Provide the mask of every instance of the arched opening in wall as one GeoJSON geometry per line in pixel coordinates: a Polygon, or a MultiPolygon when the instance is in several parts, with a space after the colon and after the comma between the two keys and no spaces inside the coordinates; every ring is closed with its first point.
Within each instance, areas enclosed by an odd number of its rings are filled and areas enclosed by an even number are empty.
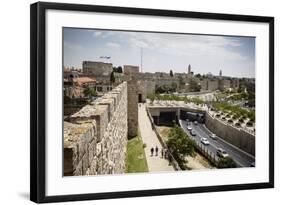
{"type": "Polygon", "coordinates": [[[142,101],[142,94],[139,93],[138,96],[138,103],[141,103],[142,101]]]}

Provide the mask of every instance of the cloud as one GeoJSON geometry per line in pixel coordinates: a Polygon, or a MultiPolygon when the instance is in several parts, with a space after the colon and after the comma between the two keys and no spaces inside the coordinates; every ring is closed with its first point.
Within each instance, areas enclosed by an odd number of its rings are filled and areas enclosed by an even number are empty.
{"type": "Polygon", "coordinates": [[[121,47],[120,44],[112,42],[110,42],[106,43],[107,48],[108,47],[115,48],[120,48],[121,47]]]}
{"type": "Polygon", "coordinates": [[[95,31],[93,34],[94,37],[97,37],[103,34],[101,31],[95,31]]]}
{"type": "Polygon", "coordinates": [[[75,50],[73,51],[78,50],[82,50],[83,48],[83,46],[79,44],[74,43],[72,42],[64,41],[64,49],[69,50],[75,50]]]}
{"type": "Polygon", "coordinates": [[[141,47],[153,50],[167,54],[179,56],[186,56],[190,57],[195,56],[219,58],[223,58],[226,60],[244,60],[246,56],[242,56],[239,52],[229,49],[232,47],[238,48],[242,46],[241,42],[237,39],[229,37],[219,36],[193,35],[175,34],[176,35],[170,34],[148,33],[128,33],[129,41],[129,45],[132,47],[141,47]]]}
{"type": "Polygon", "coordinates": [[[145,48],[149,48],[149,45],[142,39],[138,39],[133,37],[129,39],[129,43],[131,47],[136,47],[145,48]]]}

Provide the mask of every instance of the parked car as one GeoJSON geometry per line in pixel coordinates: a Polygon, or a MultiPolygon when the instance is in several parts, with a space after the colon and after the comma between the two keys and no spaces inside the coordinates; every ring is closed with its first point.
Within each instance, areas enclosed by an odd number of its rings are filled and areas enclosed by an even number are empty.
{"type": "Polygon", "coordinates": [[[221,148],[217,149],[217,156],[222,157],[224,158],[229,156],[227,152],[221,148]]]}
{"type": "Polygon", "coordinates": [[[201,143],[205,145],[209,145],[210,144],[208,140],[206,139],[208,138],[203,138],[205,137],[201,138],[201,143]]]}
{"type": "Polygon", "coordinates": [[[193,128],[189,125],[188,124],[187,129],[191,131],[192,129],[193,128]]]}
{"type": "Polygon", "coordinates": [[[216,134],[212,133],[209,135],[211,139],[216,140],[217,138],[216,134]]]}
{"type": "Polygon", "coordinates": [[[193,130],[191,130],[191,134],[192,136],[196,136],[196,132],[193,130]]]}
{"type": "Polygon", "coordinates": [[[194,121],[194,125],[198,125],[198,122],[196,121],[194,121]]]}

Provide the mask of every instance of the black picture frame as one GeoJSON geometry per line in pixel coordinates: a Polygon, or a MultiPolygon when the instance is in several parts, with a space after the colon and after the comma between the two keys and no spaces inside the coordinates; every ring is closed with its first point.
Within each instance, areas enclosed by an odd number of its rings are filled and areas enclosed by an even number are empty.
{"type": "Polygon", "coordinates": [[[261,16],[236,15],[212,13],[193,12],[181,11],[148,9],[89,5],[75,4],[55,3],[39,2],[31,5],[30,10],[30,103],[30,194],[30,199],[35,202],[39,203],[84,200],[91,200],[115,198],[149,196],[160,195],[181,194],[203,192],[210,192],[251,189],[274,188],[274,18],[261,16]],[[70,195],[46,196],[45,187],[46,183],[45,179],[46,173],[45,157],[46,135],[45,119],[46,113],[46,98],[45,94],[46,84],[45,73],[46,75],[45,62],[46,9],[76,11],[125,14],[136,15],[170,17],[223,20],[236,21],[258,22],[267,23],[269,27],[269,109],[269,182],[232,185],[209,186],[186,188],[176,188],[152,190],[129,191],[119,192],[95,193],[70,195]]]}

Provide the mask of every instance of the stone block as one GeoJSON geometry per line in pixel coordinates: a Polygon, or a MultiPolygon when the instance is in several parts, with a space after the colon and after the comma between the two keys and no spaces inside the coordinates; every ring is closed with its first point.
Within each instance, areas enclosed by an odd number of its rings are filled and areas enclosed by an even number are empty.
{"type": "Polygon", "coordinates": [[[108,114],[108,119],[109,123],[110,121],[113,116],[115,108],[114,99],[112,98],[106,98],[102,99],[99,103],[99,105],[107,105],[108,107],[108,111],[109,109],[108,114]]]}
{"type": "Polygon", "coordinates": [[[74,171],[73,175],[75,176],[79,176],[83,175],[83,168],[82,161],[83,160],[79,161],[78,165],[77,165],[75,170],[74,171]]]}
{"type": "Polygon", "coordinates": [[[85,154],[82,159],[82,175],[86,175],[87,170],[89,167],[89,156],[88,152],[86,153],[85,154]]]}
{"type": "Polygon", "coordinates": [[[100,142],[101,143],[97,143],[96,146],[96,156],[100,156],[102,153],[102,143],[100,142]]]}
{"type": "Polygon", "coordinates": [[[96,140],[93,140],[89,145],[88,149],[89,157],[89,163],[91,163],[94,159],[96,155],[96,151],[97,153],[96,149],[97,143],[96,145],[96,140]]]}

